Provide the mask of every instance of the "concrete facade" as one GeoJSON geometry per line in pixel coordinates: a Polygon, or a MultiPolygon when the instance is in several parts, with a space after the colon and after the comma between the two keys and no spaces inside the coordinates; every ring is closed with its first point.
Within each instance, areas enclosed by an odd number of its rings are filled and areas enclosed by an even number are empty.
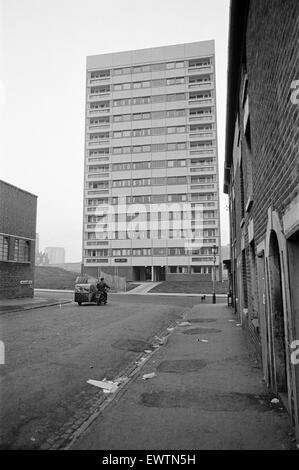
{"type": "Polygon", "coordinates": [[[87,57],[86,95],[86,128],[84,196],[83,258],[84,270],[94,275],[100,271],[126,276],[129,280],[164,280],[168,274],[194,275],[199,274],[211,278],[214,268],[219,278],[220,250],[219,188],[218,171],[214,41],[186,44],[87,57]],[[109,230],[112,214],[115,225],[113,230],[109,230]],[[186,226],[190,230],[186,236],[186,226]]]}
{"type": "Polygon", "coordinates": [[[225,174],[224,189],[230,200],[232,289],[234,307],[249,335],[261,360],[266,384],[283,398],[299,436],[299,367],[294,360],[295,341],[299,339],[299,299],[298,295],[299,277],[299,201],[298,197],[299,183],[298,160],[299,136],[299,73],[298,41],[299,31],[299,4],[297,0],[282,1],[278,0],[249,0],[242,2],[232,1],[230,31],[225,174]]]}
{"type": "Polygon", "coordinates": [[[0,180],[0,298],[33,297],[34,281],[35,249],[36,223],[37,198],[38,197],[0,180]]]}

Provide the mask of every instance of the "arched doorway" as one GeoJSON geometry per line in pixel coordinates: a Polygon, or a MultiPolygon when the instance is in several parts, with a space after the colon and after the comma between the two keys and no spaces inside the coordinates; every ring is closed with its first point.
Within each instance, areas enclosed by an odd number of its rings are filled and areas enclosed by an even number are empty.
{"type": "Polygon", "coordinates": [[[283,393],[287,393],[287,377],[286,354],[286,344],[284,320],[282,271],[280,257],[279,245],[276,233],[272,230],[270,235],[269,246],[269,256],[268,260],[269,276],[270,298],[270,305],[272,333],[272,350],[274,362],[274,368],[272,377],[274,378],[274,387],[277,392],[283,393]]]}

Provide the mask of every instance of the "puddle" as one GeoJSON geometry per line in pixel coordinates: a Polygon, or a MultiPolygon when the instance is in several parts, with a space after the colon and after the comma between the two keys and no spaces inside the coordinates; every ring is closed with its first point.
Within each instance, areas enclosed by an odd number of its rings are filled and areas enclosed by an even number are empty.
{"type": "Polygon", "coordinates": [[[218,320],[216,319],[210,319],[196,318],[192,318],[194,319],[189,319],[187,320],[191,323],[210,323],[215,322],[218,320]]]}
{"type": "Polygon", "coordinates": [[[165,408],[191,408],[195,407],[199,410],[212,411],[237,412],[244,411],[250,408],[255,408],[261,411],[271,411],[271,407],[268,404],[268,396],[258,396],[253,394],[239,393],[234,392],[230,393],[225,393],[209,391],[200,391],[197,389],[192,390],[187,390],[183,391],[179,390],[167,391],[163,390],[143,393],[140,398],[140,404],[148,407],[165,408]]]}
{"type": "Polygon", "coordinates": [[[112,344],[114,348],[126,350],[136,352],[142,352],[145,350],[152,350],[151,344],[148,342],[141,340],[127,339],[123,339],[125,340],[119,340],[112,344]]]}
{"type": "Polygon", "coordinates": [[[183,332],[183,334],[194,335],[198,335],[202,334],[207,335],[205,334],[219,333],[223,331],[218,329],[212,328],[192,328],[194,329],[190,329],[183,332]]]}

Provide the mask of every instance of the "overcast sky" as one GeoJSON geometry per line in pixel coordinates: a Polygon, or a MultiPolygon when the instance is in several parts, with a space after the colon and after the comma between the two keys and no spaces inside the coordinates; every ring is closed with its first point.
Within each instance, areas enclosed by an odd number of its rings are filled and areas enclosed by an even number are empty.
{"type": "Polygon", "coordinates": [[[65,246],[67,261],[81,261],[82,234],[85,90],[85,76],[86,56],[89,55],[215,39],[216,43],[216,67],[218,130],[222,235],[222,244],[228,244],[228,223],[227,198],[222,194],[225,130],[227,51],[229,0],[15,0],[0,0],[0,79],[1,121],[0,150],[1,154],[0,179],[38,195],[38,213],[37,230],[40,235],[40,249],[50,246],[65,246]]]}

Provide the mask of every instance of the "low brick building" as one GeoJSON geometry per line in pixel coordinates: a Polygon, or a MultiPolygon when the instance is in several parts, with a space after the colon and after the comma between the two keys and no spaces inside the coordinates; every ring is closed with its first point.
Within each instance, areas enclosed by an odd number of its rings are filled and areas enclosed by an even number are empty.
{"type": "Polygon", "coordinates": [[[265,379],[269,387],[281,396],[287,407],[299,437],[299,361],[294,360],[296,348],[295,340],[299,340],[299,113],[299,61],[298,48],[299,26],[299,0],[232,0],[230,15],[226,150],[224,191],[229,195],[231,230],[231,261],[233,296],[233,305],[251,339],[257,353],[261,360],[265,379]]]}
{"type": "Polygon", "coordinates": [[[33,297],[34,281],[35,251],[36,222],[37,200],[36,196],[0,180],[0,299],[24,297],[33,297]]]}

